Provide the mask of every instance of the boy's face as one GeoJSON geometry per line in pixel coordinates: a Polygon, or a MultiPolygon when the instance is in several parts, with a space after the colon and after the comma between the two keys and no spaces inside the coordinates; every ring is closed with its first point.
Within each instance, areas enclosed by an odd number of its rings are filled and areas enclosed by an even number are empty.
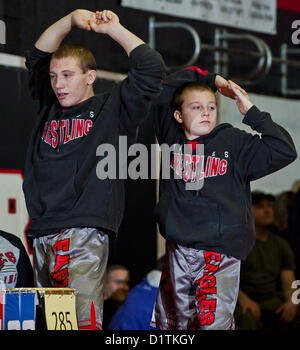
{"type": "Polygon", "coordinates": [[[215,95],[212,92],[204,90],[205,91],[192,90],[184,93],[184,101],[181,107],[181,111],[176,110],[174,113],[174,118],[182,125],[186,138],[190,140],[197,138],[197,137],[205,135],[211,132],[216,125],[217,119],[217,107],[215,95]]]}
{"type": "Polygon", "coordinates": [[[51,85],[62,107],[69,107],[77,104],[85,100],[94,95],[92,85],[96,77],[96,71],[90,70],[84,73],[78,63],[77,58],[71,57],[66,57],[58,59],[55,58],[51,60],[50,65],[50,77],[51,85]]]}

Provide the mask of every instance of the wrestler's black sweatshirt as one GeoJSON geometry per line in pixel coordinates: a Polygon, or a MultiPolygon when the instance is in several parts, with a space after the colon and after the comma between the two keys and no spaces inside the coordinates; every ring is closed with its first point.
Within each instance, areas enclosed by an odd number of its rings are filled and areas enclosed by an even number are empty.
{"type": "Polygon", "coordinates": [[[262,112],[254,105],[243,118],[243,122],[259,133],[261,137],[238,129],[227,123],[219,124],[208,134],[193,140],[204,145],[204,155],[198,155],[194,152],[186,162],[182,161],[183,144],[187,143],[182,128],[174,119],[172,113],[172,98],[175,90],[184,83],[192,81],[200,81],[206,83],[215,90],[215,74],[211,74],[196,67],[191,68],[169,75],[163,85],[163,91],[154,107],[155,127],[159,143],[170,145],[177,144],[182,146],[171,154],[170,167],[170,179],[160,179],[160,199],[155,211],[155,215],[160,228],[160,232],[166,239],[178,244],[199,249],[215,251],[241,259],[245,259],[255,242],[254,224],[251,207],[250,182],[272,173],[286,166],[293,161],[297,156],[294,144],[288,132],[273,121],[268,113],[262,112]],[[203,179],[202,188],[188,190],[186,185],[194,181],[193,174],[197,174],[203,179]]]}
{"type": "Polygon", "coordinates": [[[128,148],[136,139],[138,129],[149,113],[152,102],[160,94],[165,73],[164,64],[159,54],[144,43],[130,53],[131,68],[126,79],[114,87],[112,91],[92,97],[80,104],[63,111],[51,87],[49,76],[49,64],[51,55],[34,47],[26,55],[26,65],[29,71],[29,81],[30,91],[36,106],[38,115],[28,149],[23,188],[27,207],[31,220],[28,234],[32,237],[48,234],[59,229],[83,226],[103,229],[115,235],[122,220],[124,208],[124,180],[119,178],[119,136],[126,136],[128,148]],[[109,155],[97,147],[101,145],[111,145],[112,152],[116,151],[115,175],[101,180],[96,166],[109,155]]]}

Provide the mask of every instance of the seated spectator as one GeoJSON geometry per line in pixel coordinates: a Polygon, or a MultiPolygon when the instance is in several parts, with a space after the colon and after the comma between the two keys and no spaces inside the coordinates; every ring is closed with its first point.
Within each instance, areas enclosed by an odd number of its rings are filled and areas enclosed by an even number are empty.
{"type": "Polygon", "coordinates": [[[120,306],[125,300],[128,295],[130,289],[129,286],[129,272],[127,268],[122,265],[114,264],[107,267],[106,278],[104,289],[104,297],[103,320],[103,329],[107,329],[109,323],[112,316],[117,310],[120,306]]]}
{"type": "Polygon", "coordinates": [[[289,242],[288,243],[291,247],[290,232],[290,218],[292,206],[296,194],[292,191],[284,191],[276,196],[274,203],[274,223],[279,235],[289,242]]]}
{"type": "Polygon", "coordinates": [[[34,286],[32,266],[28,255],[22,242],[18,237],[12,234],[0,230],[0,288],[21,288],[32,287],[34,286]]]}
{"type": "Polygon", "coordinates": [[[238,298],[238,303],[235,314],[237,329],[242,330],[254,330],[270,328],[287,328],[300,329],[300,310],[297,304],[293,304],[292,295],[296,290],[290,287],[295,279],[294,268],[294,255],[288,243],[282,238],[272,232],[272,226],[274,223],[274,216],[273,203],[275,199],[272,195],[268,195],[263,193],[252,193],[252,210],[254,215],[256,235],[256,241],[255,245],[245,261],[241,263],[240,290],[238,298]]]}
{"type": "Polygon", "coordinates": [[[289,234],[289,239],[291,243],[291,247],[292,247],[296,257],[296,279],[299,280],[300,278],[300,186],[295,195],[291,208],[289,224],[290,229],[289,234]]]}
{"type": "Polygon", "coordinates": [[[112,318],[108,328],[110,330],[154,330],[156,328],[150,327],[150,323],[158,289],[163,265],[163,255],[157,262],[155,269],[149,272],[140,283],[135,286],[129,293],[125,301],[119,308],[112,318]]]}

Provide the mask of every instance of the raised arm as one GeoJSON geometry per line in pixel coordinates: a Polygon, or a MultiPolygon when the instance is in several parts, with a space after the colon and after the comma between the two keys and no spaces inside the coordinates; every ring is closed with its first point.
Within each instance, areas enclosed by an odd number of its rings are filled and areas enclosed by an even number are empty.
{"type": "MultiPolygon", "coordinates": [[[[176,89],[183,85],[188,83],[199,82],[203,83],[209,86],[212,90],[217,91],[221,94],[229,98],[233,99],[235,98],[235,94],[228,80],[217,74],[203,70],[197,66],[192,66],[171,74],[165,79],[163,86],[163,90],[155,106],[154,113],[154,120],[156,135],[158,139],[159,143],[165,143],[174,142],[171,140],[167,140],[167,135],[174,134],[175,130],[179,128],[173,116],[172,106],[173,96],[176,89]],[[174,133],[169,133],[170,129],[173,129],[174,133]]],[[[241,93],[245,94],[244,90],[235,84],[235,86],[241,93]]]]}
{"type": "Polygon", "coordinates": [[[128,55],[129,55],[132,50],[138,46],[144,43],[143,41],[120,24],[118,16],[113,12],[108,10],[92,12],[84,9],[79,9],[70,13],[53,24],[43,32],[35,44],[36,47],[42,51],[47,52],[54,52],[60,45],[62,41],[71,30],[75,26],[81,29],[89,31],[94,31],[101,34],[106,34],[108,35],[122,46],[128,55]]]}
{"type": "Polygon", "coordinates": [[[269,113],[260,111],[251,101],[249,97],[245,91],[237,87],[235,83],[229,81],[229,86],[233,91],[237,106],[241,114],[244,115],[243,122],[251,127],[255,131],[260,134],[260,136],[240,131],[235,141],[238,148],[237,155],[238,162],[240,163],[238,170],[243,177],[248,181],[252,181],[272,173],[288,165],[296,159],[297,155],[294,143],[288,131],[273,121],[269,113]]]}
{"type": "Polygon", "coordinates": [[[72,29],[75,26],[84,30],[91,31],[91,22],[96,23],[96,13],[86,10],[79,9],[70,13],[53,24],[44,31],[36,42],[35,47],[42,51],[51,53],[57,50],[60,45],[62,41],[72,29]]]}
{"type": "Polygon", "coordinates": [[[241,94],[245,96],[247,95],[246,91],[239,86],[233,82],[229,80],[227,80],[219,75],[216,75],[215,80],[215,86],[220,94],[221,94],[232,99],[236,99],[236,95],[237,93],[241,94]],[[233,87],[234,87],[236,91],[234,91],[233,87]]]}
{"type": "Polygon", "coordinates": [[[129,57],[131,51],[135,49],[138,45],[144,44],[144,41],[128,30],[124,26],[120,24],[118,16],[110,10],[105,10],[100,12],[96,10],[95,18],[91,22],[91,26],[92,30],[98,33],[102,34],[106,34],[108,35],[122,46],[126,52],[129,57]]]}
{"type": "Polygon", "coordinates": [[[228,83],[228,91],[232,90],[233,97],[236,101],[237,106],[239,110],[242,115],[245,115],[253,105],[248,95],[245,90],[241,89],[238,85],[233,82],[229,80],[228,83]]]}

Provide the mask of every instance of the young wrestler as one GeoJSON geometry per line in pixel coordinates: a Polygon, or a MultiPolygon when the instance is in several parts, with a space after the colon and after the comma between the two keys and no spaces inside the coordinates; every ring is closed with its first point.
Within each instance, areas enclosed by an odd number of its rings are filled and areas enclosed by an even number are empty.
{"type": "Polygon", "coordinates": [[[0,230],[0,288],[20,288],[33,287],[33,272],[31,262],[26,250],[20,238],[13,234],[0,230]]]}
{"type": "Polygon", "coordinates": [[[29,147],[25,172],[24,190],[27,206],[31,219],[28,235],[34,239],[34,268],[37,287],[69,287],[77,290],[76,307],[79,328],[102,328],[102,319],[104,276],[107,262],[108,248],[108,234],[114,237],[117,233],[123,215],[124,203],[124,189],[123,180],[99,179],[96,172],[97,164],[105,155],[96,153],[98,146],[104,143],[112,145],[117,151],[120,134],[127,136],[128,144],[135,142],[138,127],[147,115],[153,100],[161,92],[161,82],[164,78],[164,66],[159,54],[146,45],[143,41],[121,25],[118,16],[111,11],[93,12],[85,10],[76,10],[56,22],[43,32],[33,47],[27,54],[26,64],[29,71],[31,93],[37,108],[38,116],[29,147]],[[129,57],[132,66],[126,79],[110,92],[94,95],[93,84],[96,78],[96,65],[94,57],[88,49],[80,45],[72,45],[60,46],[61,42],[73,27],[108,35],[122,46],[129,57]]]}
{"type": "Polygon", "coordinates": [[[160,199],[156,209],[156,218],[159,224],[160,232],[166,239],[166,259],[152,320],[152,326],[162,329],[180,330],[185,329],[234,329],[233,314],[237,299],[239,287],[240,260],[245,258],[253,246],[255,238],[251,208],[250,182],[285,167],[296,158],[296,151],[292,140],[287,131],[273,121],[268,113],[262,112],[253,105],[245,91],[232,82],[225,82],[221,77],[203,71],[196,67],[172,74],[164,81],[164,88],[154,109],[156,133],[160,144],[181,145],[172,155],[170,179],[162,179],[160,183],[160,199]],[[252,135],[225,123],[217,125],[217,105],[215,96],[211,88],[225,88],[222,92],[235,98],[239,110],[244,116],[243,122],[260,133],[261,137],[252,135]],[[205,182],[195,190],[188,190],[186,184],[199,181],[199,177],[205,182]],[[188,155],[183,153],[185,144],[190,144],[192,153],[188,155]],[[197,145],[204,145],[204,154],[198,151],[197,145]]]}

